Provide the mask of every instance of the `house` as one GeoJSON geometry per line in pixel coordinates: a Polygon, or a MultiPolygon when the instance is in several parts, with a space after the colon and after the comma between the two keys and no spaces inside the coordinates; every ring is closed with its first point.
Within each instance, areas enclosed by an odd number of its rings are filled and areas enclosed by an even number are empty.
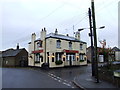
{"type": "Polygon", "coordinates": [[[19,46],[17,46],[17,49],[10,49],[3,51],[2,52],[2,66],[4,67],[8,67],[6,66],[10,67],[23,66],[21,67],[26,66],[28,66],[28,53],[25,48],[19,49],[19,46]]]}
{"type": "Polygon", "coordinates": [[[112,50],[113,51],[115,52],[115,59],[116,61],[120,61],[120,49],[116,47],[113,47],[112,50]]]}
{"type": "Polygon", "coordinates": [[[68,35],[64,35],[58,34],[58,32],[56,28],[55,33],[52,33],[46,34],[47,32],[45,28],[43,29],[42,29],[41,33],[40,38],[36,39],[36,35],[37,34],[33,33],[31,38],[31,42],[29,42],[29,58],[28,65],[31,66],[42,67],[44,65],[48,65],[49,68],[59,67],[72,66],[87,65],[86,50],[87,46],[86,42],[80,41],[80,33],[77,32],[75,36],[76,37],[71,37],[67,34],[68,35]]]}
{"type": "MultiPolygon", "coordinates": [[[[106,62],[111,61],[115,61],[115,52],[113,51],[111,51],[113,50],[109,48],[105,48],[97,47],[98,57],[99,62],[106,62]]],[[[87,58],[90,63],[91,61],[91,46],[87,48],[87,58]]]]}
{"type": "Polygon", "coordinates": [[[2,51],[0,51],[0,67],[2,67],[2,51]]]}

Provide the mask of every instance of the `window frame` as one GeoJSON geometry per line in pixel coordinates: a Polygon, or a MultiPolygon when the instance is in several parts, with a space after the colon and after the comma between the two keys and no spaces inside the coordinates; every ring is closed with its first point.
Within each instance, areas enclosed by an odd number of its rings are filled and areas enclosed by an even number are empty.
{"type": "Polygon", "coordinates": [[[70,40],[69,44],[69,48],[71,51],[72,47],[72,42],[70,40]]]}
{"type": "Polygon", "coordinates": [[[83,50],[83,44],[80,44],[80,50],[83,50]]]}
{"type": "Polygon", "coordinates": [[[40,53],[37,53],[35,56],[35,62],[40,63],[40,53]]]}
{"type": "Polygon", "coordinates": [[[40,42],[37,42],[37,48],[43,47],[42,46],[42,41],[38,41],[40,42]]]}
{"type": "Polygon", "coordinates": [[[57,40],[56,43],[56,48],[61,48],[61,40],[57,40]]]}
{"type": "Polygon", "coordinates": [[[56,52],[55,55],[56,61],[62,60],[62,53],[56,52]]]}

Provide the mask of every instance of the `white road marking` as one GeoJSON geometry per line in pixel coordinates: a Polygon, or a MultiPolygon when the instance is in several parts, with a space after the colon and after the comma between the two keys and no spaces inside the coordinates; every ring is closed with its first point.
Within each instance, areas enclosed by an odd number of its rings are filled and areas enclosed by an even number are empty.
{"type": "Polygon", "coordinates": [[[50,77],[53,78],[55,77],[50,77]]]}
{"type": "Polygon", "coordinates": [[[63,80],[66,82],[67,82],[67,80],[63,80]]]}
{"type": "Polygon", "coordinates": [[[66,83],[63,82],[63,84],[67,85],[66,84],[66,83]]]}
{"type": "Polygon", "coordinates": [[[59,77],[55,77],[57,78],[61,80],[63,79],[59,77]]]}
{"type": "Polygon", "coordinates": [[[49,75],[48,76],[61,83],[72,88],[76,88],[72,86],[70,81],[69,83],[68,81],[56,76],[57,75],[51,74],[53,73],[48,73],[49,75]]]}
{"type": "Polygon", "coordinates": [[[61,80],[58,80],[58,82],[61,82],[61,80]]]}
{"type": "Polygon", "coordinates": [[[70,84],[66,84],[68,86],[72,86],[70,84]]]}
{"type": "Polygon", "coordinates": [[[64,82],[62,83],[66,85],[68,86],[72,86],[71,85],[64,82]]]}
{"type": "Polygon", "coordinates": [[[54,80],[57,80],[55,77],[54,80]]]}
{"type": "Polygon", "coordinates": [[[52,76],[53,76],[53,74],[49,74],[52,76]]]}

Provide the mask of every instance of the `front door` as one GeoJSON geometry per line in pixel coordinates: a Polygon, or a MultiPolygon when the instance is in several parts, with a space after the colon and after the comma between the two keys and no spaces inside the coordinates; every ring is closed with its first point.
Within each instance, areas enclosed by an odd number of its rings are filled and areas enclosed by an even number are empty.
{"type": "Polygon", "coordinates": [[[72,66],[72,56],[70,54],[69,58],[70,58],[69,62],[70,60],[70,66],[72,66]]]}

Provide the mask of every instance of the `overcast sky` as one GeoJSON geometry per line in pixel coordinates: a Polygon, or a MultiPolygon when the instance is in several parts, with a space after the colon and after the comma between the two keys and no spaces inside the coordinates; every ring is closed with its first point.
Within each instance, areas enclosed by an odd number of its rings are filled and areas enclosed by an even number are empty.
{"type": "MultiPolygon", "coordinates": [[[[0,11],[1,12],[0,16],[0,20],[3,20],[0,23],[2,26],[0,33],[2,38],[0,38],[0,44],[2,44],[2,46],[0,46],[0,50],[4,50],[10,48],[16,48],[16,44],[19,43],[21,48],[25,47],[27,50],[28,46],[28,43],[31,39],[31,34],[35,32],[38,38],[40,36],[40,32],[42,28],[46,27],[48,33],[54,32],[57,27],[59,33],[62,34],[68,34],[73,37],[73,31],[75,31],[80,28],[87,28],[89,27],[88,14],[88,8],[91,7],[91,0],[0,0],[2,8],[0,11]],[[73,24],[74,26],[74,30],[73,29],[73,24]]],[[[118,46],[118,1],[120,0],[95,0],[96,21],[96,27],[105,26],[105,28],[101,30],[97,29],[97,36],[98,40],[101,40],[106,39],[107,43],[107,47],[111,47],[118,46]]],[[[89,31],[89,29],[87,29],[81,32],[81,40],[87,42],[88,46],[90,46],[90,39],[88,35],[89,31]]],[[[99,42],[98,41],[98,46],[101,46],[99,42]]]]}

